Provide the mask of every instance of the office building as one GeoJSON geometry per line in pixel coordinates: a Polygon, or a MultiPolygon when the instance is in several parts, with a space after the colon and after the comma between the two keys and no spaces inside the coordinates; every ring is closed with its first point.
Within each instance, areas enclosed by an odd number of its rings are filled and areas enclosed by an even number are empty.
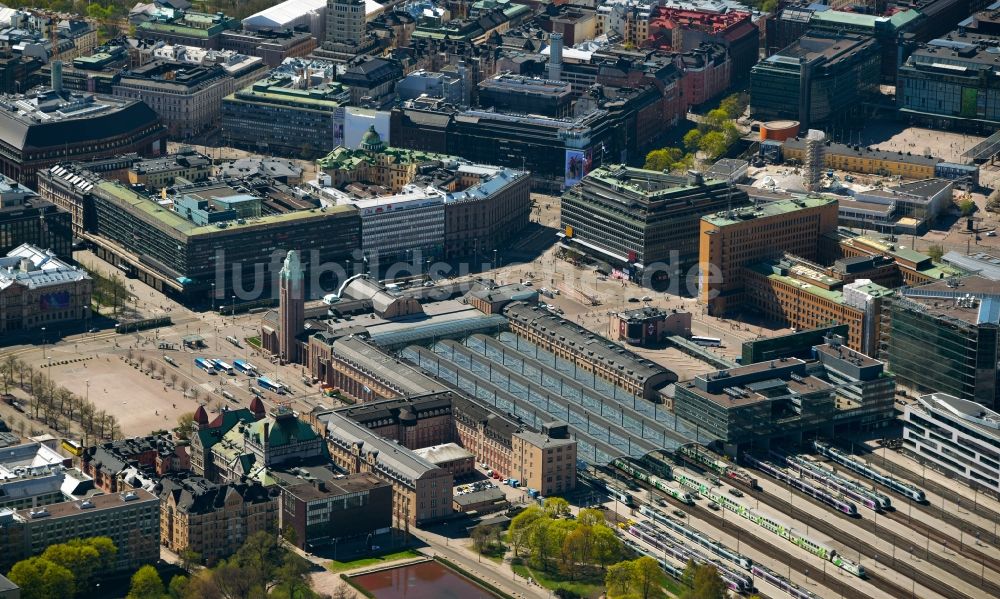
{"type": "Polygon", "coordinates": [[[365,5],[365,0],[327,0],[326,30],[325,32],[324,47],[332,47],[336,44],[361,45],[364,39],[366,18],[365,5]]]}
{"type": "Polygon", "coordinates": [[[573,492],[576,485],[576,475],[577,443],[571,437],[566,423],[551,422],[544,425],[541,432],[518,431],[512,435],[512,465],[511,478],[516,478],[521,486],[536,490],[543,496],[560,495],[573,492]]]}
{"type": "MultiPolygon", "coordinates": [[[[706,10],[692,9],[685,7],[655,6],[648,23],[648,39],[638,40],[637,45],[684,51],[696,48],[704,42],[720,43],[727,49],[732,61],[733,80],[745,80],[749,75],[751,69],[759,60],[760,32],[749,10],[728,10],[720,13],[714,5],[706,10]]],[[[637,27],[635,33],[640,33],[637,27]]]]}
{"type": "Polygon", "coordinates": [[[357,207],[361,220],[362,250],[370,260],[379,259],[385,261],[454,257],[483,254],[510,242],[527,223],[530,209],[530,176],[526,173],[504,168],[469,163],[457,157],[386,147],[373,126],[363,136],[359,150],[338,147],[316,163],[320,172],[315,188],[325,204],[357,207]]]}
{"type": "Polygon", "coordinates": [[[0,257],[0,334],[48,327],[53,330],[74,325],[84,326],[89,318],[93,283],[91,278],[85,270],[62,261],[51,251],[27,244],[23,244],[0,257]]]}
{"type": "Polygon", "coordinates": [[[280,65],[286,58],[305,57],[317,47],[317,39],[308,32],[294,29],[260,30],[244,30],[226,30],[222,32],[220,45],[223,50],[230,50],[246,56],[259,57],[268,68],[274,68],[280,65]]]}
{"type": "Polygon", "coordinates": [[[572,116],[575,96],[569,83],[545,79],[532,78],[510,74],[502,74],[479,83],[478,93],[479,105],[484,108],[493,108],[500,112],[534,114],[558,118],[572,116]]]}
{"type": "Polygon", "coordinates": [[[64,501],[67,497],[62,488],[67,481],[67,472],[72,462],[46,445],[36,442],[31,442],[4,447],[0,459],[0,509],[17,510],[25,508],[35,508],[64,501]]]}
{"type": "Polygon", "coordinates": [[[192,301],[227,300],[251,301],[277,298],[277,278],[282,260],[289,249],[300,250],[305,273],[314,265],[333,262],[343,263],[361,243],[357,210],[348,206],[302,209],[266,214],[259,212],[262,199],[219,181],[174,188],[174,209],[160,204],[160,194],[152,195],[116,182],[102,180],[89,190],[95,206],[96,230],[86,237],[95,245],[98,256],[113,262],[156,288],[192,301]],[[265,273],[264,279],[254,272],[262,268],[265,273]],[[246,216],[245,209],[262,216],[246,216]]]}
{"type": "Polygon", "coordinates": [[[136,36],[142,39],[160,40],[168,44],[183,44],[208,49],[221,49],[222,33],[227,30],[236,30],[240,28],[240,22],[220,12],[213,14],[197,12],[189,10],[175,10],[158,6],[150,16],[136,25],[136,36]]]}
{"type": "Polygon", "coordinates": [[[350,474],[367,472],[392,485],[392,527],[408,530],[409,526],[442,519],[451,515],[453,478],[450,472],[434,465],[407,448],[385,439],[339,412],[330,412],[320,416],[331,457],[338,468],[350,474]]]}
{"type": "Polygon", "coordinates": [[[5,97],[0,102],[0,165],[3,174],[32,189],[36,184],[36,173],[63,161],[92,159],[136,151],[145,156],[158,154],[164,149],[162,143],[166,134],[155,112],[142,102],[69,92],[61,89],[61,81],[56,80],[56,89],[36,90],[27,95],[5,97]]]}
{"type": "Polygon", "coordinates": [[[187,66],[182,63],[155,61],[126,72],[114,88],[114,96],[142,101],[156,112],[171,137],[182,138],[192,136],[216,124],[220,117],[221,100],[234,91],[234,79],[220,67],[187,66]]]}
{"type": "Polygon", "coordinates": [[[847,324],[840,324],[821,327],[743,342],[741,356],[739,362],[743,364],[752,364],[776,359],[793,357],[806,359],[812,356],[812,348],[825,342],[826,338],[832,336],[845,337],[848,331],[847,324]]]}
{"type": "Polygon", "coordinates": [[[159,498],[143,489],[138,489],[122,493],[99,495],[51,504],[38,508],[29,508],[13,511],[0,509],[0,568],[7,570],[13,563],[43,552],[48,546],[80,538],[103,536],[109,537],[117,548],[114,561],[106,573],[132,574],[143,565],[154,563],[159,559],[159,498]]]}
{"type": "Polygon", "coordinates": [[[403,69],[397,61],[369,56],[359,56],[351,61],[337,79],[350,90],[351,105],[375,108],[383,108],[394,101],[395,84],[403,77],[403,69]]]}
{"type": "Polygon", "coordinates": [[[992,409],[998,406],[997,364],[1000,359],[1000,343],[997,336],[1000,323],[1000,283],[974,275],[955,279],[937,281],[916,287],[900,289],[888,304],[886,315],[888,322],[883,324],[883,357],[900,384],[919,391],[946,393],[957,398],[976,402],[992,409]]]}
{"type": "Polygon", "coordinates": [[[849,348],[870,355],[876,354],[878,349],[883,298],[890,295],[891,291],[866,279],[859,279],[846,284],[841,280],[824,273],[822,268],[796,257],[787,255],[783,258],[757,263],[746,268],[742,274],[744,289],[741,305],[760,314],[770,321],[795,329],[809,329],[832,324],[848,324],[846,344],[849,348]]]}
{"type": "Polygon", "coordinates": [[[0,177],[0,255],[6,254],[18,246],[26,244],[50,251],[57,257],[71,258],[72,234],[71,214],[61,210],[51,202],[41,199],[35,192],[7,177],[0,177]]]}
{"type": "Polygon", "coordinates": [[[441,99],[453,105],[460,105],[467,104],[467,97],[466,85],[462,78],[453,73],[439,72],[432,72],[421,69],[407,74],[395,84],[395,92],[401,101],[413,100],[424,96],[441,99]]]}
{"type": "Polygon", "coordinates": [[[375,475],[368,473],[334,476],[327,469],[308,469],[305,479],[279,475],[281,491],[280,530],[291,529],[294,533],[294,545],[307,551],[334,543],[364,538],[388,532],[392,526],[392,486],[375,475]]]}
{"type": "Polygon", "coordinates": [[[212,175],[213,168],[212,159],[189,147],[180,148],[177,153],[155,158],[136,161],[127,171],[128,182],[133,185],[141,185],[156,190],[172,186],[178,183],[194,183],[204,181],[212,175]]]}
{"type": "Polygon", "coordinates": [[[699,277],[699,302],[707,307],[711,315],[725,315],[737,310],[743,301],[743,267],[786,252],[811,260],[817,260],[819,241],[822,235],[835,231],[837,227],[838,205],[836,200],[806,197],[777,201],[755,206],[719,212],[701,218],[700,227],[699,261],[701,270],[699,277]]]}
{"type": "Polygon", "coordinates": [[[748,202],[746,194],[722,181],[706,180],[694,172],[686,178],[658,172],[617,165],[597,168],[564,196],[560,225],[568,245],[611,265],[633,281],[645,281],[645,270],[650,268],[651,284],[658,286],[685,281],[698,260],[698,244],[699,218],[707,213],[743,206],[748,202]]]}
{"type": "Polygon", "coordinates": [[[917,397],[917,403],[907,405],[904,410],[903,451],[912,454],[918,461],[944,473],[950,478],[955,477],[977,490],[987,490],[995,495],[1000,492],[1000,414],[975,402],[965,400],[943,393],[933,393],[917,397]]]}
{"type": "Polygon", "coordinates": [[[258,532],[278,533],[279,491],[276,487],[264,487],[258,482],[233,482],[217,484],[199,476],[185,475],[166,476],[158,483],[160,504],[159,515],[160,541],[163,546],[178,555],[186,551],[197,552],[205,563],[210,565],[235,553],[249,537],[258,532]]]}
{"type": "Polygon", "coordinates": [[[801,359],[786,358],[780,360],[755,364],[709,373],[677,384],[674,402],[674,414],[696,427],[703,428],[718,441],[720,451],[733,458],[746,450],[766,450],[772,440],[782,439],[798,443],[805,434],[832,436],[837,405],[833,386],[807,372],[807,363],[801,359]]]}
{"type": "Polygon", "coordinates": [[[828,334],[823,343],[813,347],[811,356],[817,362],[809,367],[812,374],[836,386],[835,399],[838,410],[834,416],[834,427],[839,428],[842,423],[846,427],[840,430],[874,430],[891,426],[896,422],[895,397],[896,387],[895,378],[886,371],[884,363],[845,346],[843,337],[828,334]]]}
{"type": "MultiPolygon", "coordinates": [[[[871,233],[863,235],[844,229],[839,228],[835,234],[826,236],[822,241],[821,248],[829,246],[831,242],[836,244],[832,254],[838,260],[839,266],[834,266],[843,272],[840,278],[860,277],[869,278],[886,286],[894,288],[903,285],[913,286],[970,274],[967,270],[953,264],[934,262],[929,255],[915,251],[905,245],[896,237],[871,233]],[[892,267],[887,269],[884,264],[891,261],[892,267]]],[[[820,250],[828,259],[831,255],[830,250],[820,250]]]]}
{"type": "Polygon", "coordinates": [[[996,75],[995,54],[989,50],[997,43],[997,35],[981,35],[964,32],[944,39],[931,40],[914,51],[899,68],[896,98],[901,114],[913,123],[945,129],[959,128],[976,132],[993,133],[1000,124],[1000,79],[996,75]]]}
{"type": "Polygon", "coordinates": [[[221,125],[223,137],[229,145],[251,149],[268,154],[310,158],[316,153],[338,143],[336,125],[340,125],[339,138],[343,140],[343,114],[337,116],[350,101],[350,94],[346,86],[333,81],[334,65],[326,61],[310,61],[292,57],[270,73],[267,78],[232,93],[222,100],[221,125]]]}
{"type": "Polygon", "coordinates": [[[750,78],[750,111],[753,118],[762,120],[794,119],[799,121],[803,130],[844,115],[878,93],[878,87],[881,77],[881,57],[878,42],[870,37],[858,35],[811,32],[781,51],[761,61],[752,68],[750,78]]]}

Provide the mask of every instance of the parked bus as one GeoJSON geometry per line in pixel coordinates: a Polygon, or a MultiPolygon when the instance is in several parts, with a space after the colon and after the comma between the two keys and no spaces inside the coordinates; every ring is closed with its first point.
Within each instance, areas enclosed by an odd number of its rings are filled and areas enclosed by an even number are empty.
{"type": "Polygon", "coordinates": [[[61,445],[64,450],[73,455],[78,457],[82,455],[83,449],[81,444],[69,439],[64,439],[61,441],[61,445]]]}
{"type": "Polygon", "coordinates": [[[222,391],[222,395],[224,398],[233,402],[237,402],[237,401],[234,395],[228,391],[222,391]]]}
{"type": "Polygon", "coordinates": [[[262,388],[269,391],[279,394],[285,394],[283,387],[271,380],[266,377],[261,376],[257,378],[257,384],[262,388]]]}
{"type": "Polygon", "coordinates": [[[242,360],[235,360],[233,365],[237,371],[243,374],[248,375],[253,375],[257,372],[257,368],[250,363],[242,360]]]}
{"type": "Polygon", "coordinates": [[[719,338],[700,336],[691,336],[690,341],[698,345],[709,347],[720,347],[722,344],[721,339],[719,338]]]}
{"type": "Polygon", "coordinates": [[[235,375],[233,366],[221,360],[214,360],[214,365],[216,369],[229,375],[235,375]]]}
{"type": "Polygon", "coordinates": [[[177,365],[176,361],[168,355],[164,355],[163,357],[164,361],[171,365],[176,367],[177,365]]]}
{"type": "Polygon", "coordinates": [[[213,362],[203,358],[196,358],[194,361],[195,366],[211,375],[217,375],[213,362]]]}
{"type": "Polygon", "coordinates": [[[242,347],[242,346],[239,340],[234,336],[226,336],[226,341],[237,347],[242,347]]]}

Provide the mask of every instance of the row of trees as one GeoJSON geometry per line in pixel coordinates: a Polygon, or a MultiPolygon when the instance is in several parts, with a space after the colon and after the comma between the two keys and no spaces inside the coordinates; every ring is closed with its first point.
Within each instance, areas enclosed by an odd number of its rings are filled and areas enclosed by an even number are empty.
{"type": "Polygon", "coordinates": [[[21,599],[67,599],[91,591],[101,572],[111,569],[114,564],[117,548],[109,537],[93,537],[85,539],[74,539],[66,543],[50,545],[41,555],[32,557],[14,564],[7,577],[21,588],[21,599]]]}
{"type": "Polygon", "coordinates": [[[30,401],[30,413],[33,418],[57,430],[68,431],[72,422],[78,423],[83,432],[85,440],[111,440],[121,437],[121,430],[116,417],[103,410],[98,410],[92,402],[56,385],[51,378],[27,363],[12,355],[8,355],[0,368],[0,375],[5,393],[9,393],[10,388],[16,386],[29,395],[30,401]]]}
{"type": "Polygon", "coordinates": [[[701,153],[708,160],[715,160],[724,154],[732,144],[740,138],[741,133],[732,121],[742,115],[749,103],[747,94],[737,93],[726,97],[720,103],[719,107],[708,112],[697,127],[688,132],[683,139],[684,150],[674,147],[664,148],[652,151],[647,154],[644,169],[673,171],[686,170],[695,165],[697,151],[701,153]]]}
{"type": "Polygon", "coordinates": [[[526,550],[532,566],[545,571],[558,571],[571,579],[576,579],[585,571],[596,566],[604,568],[618,560],[622,554],[622,543],[605,520],[603,511],[591,509],[581,510],[576,519],[565,518],[569,513],[567,502],[560,498],[547,498],[543,507],[531,506],[513,519],[508,530],[508,541],[516,558],[520,557],[522,550],[526,550]]]}

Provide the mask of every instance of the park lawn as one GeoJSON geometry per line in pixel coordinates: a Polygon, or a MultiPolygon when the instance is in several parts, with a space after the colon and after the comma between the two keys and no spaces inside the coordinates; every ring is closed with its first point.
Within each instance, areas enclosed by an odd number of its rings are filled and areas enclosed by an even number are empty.
{"type": "Polygon", "coordinates": [[[423,557],[423,554],[411,549],[401,551],[377,556],[362,558],[350,561],[343,562],[336,560],[332,560],[326,564],[326,568],[335,573],[342,572],[368,566],[381,564],[406,559],[423,557]]]}
{"type": "Polygon", "coordinates": [[[595,599],[604,592],[604,584],[599,575],[575,580],[569,580],[556,573],[552,573],[536,570],[524,564],[512,564],[513,571],[523,578],[531,578],[537,583],[545,588],[552,590],[563,589],[574,592],[583,597],[595,599]]]}

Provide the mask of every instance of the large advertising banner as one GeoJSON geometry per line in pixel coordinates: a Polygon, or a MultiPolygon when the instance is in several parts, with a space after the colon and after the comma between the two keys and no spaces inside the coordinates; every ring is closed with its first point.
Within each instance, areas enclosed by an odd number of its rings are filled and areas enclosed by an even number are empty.
{"type": "Polygon", "coordinates": [[[590,151],[574,150],[565,150],[565,159],[564,186],[569,187],[579,182],[585,175],[589,173],[592,165],[592,157],[590,151]]]}
{"type": "Polygon", "coordinates": [[[71,301],[71,294],[67,291],[61,291],[42,295],[39,299],[39,306],[40,310],[45,311],[59,309],[66,309],[70,307],[71,301]]]}

